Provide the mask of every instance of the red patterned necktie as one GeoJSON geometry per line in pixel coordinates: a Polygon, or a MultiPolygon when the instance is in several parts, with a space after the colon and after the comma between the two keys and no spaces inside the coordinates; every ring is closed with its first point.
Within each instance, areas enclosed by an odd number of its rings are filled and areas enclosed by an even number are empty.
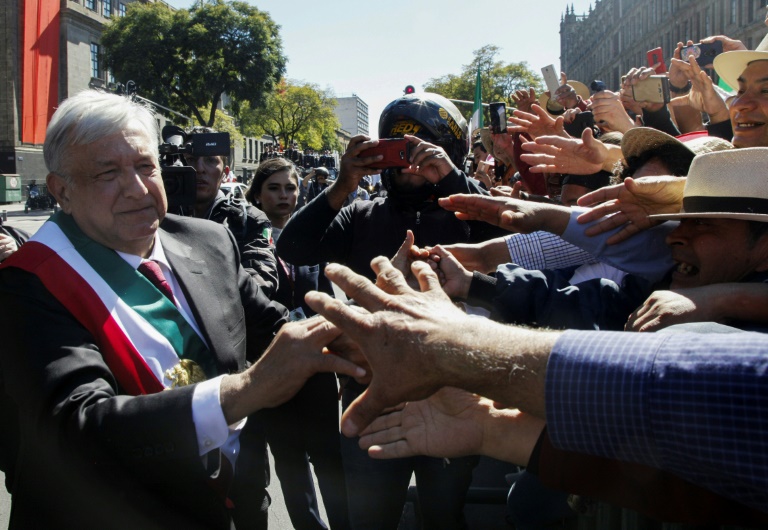
{"type": "Polygon", "coordinates": [[[143,261],[138,268],[138,271],[142,274],[164,295],[175,305],[175,299],[172,290],[163,273],[159,265],[153,261],[143,261]]]}

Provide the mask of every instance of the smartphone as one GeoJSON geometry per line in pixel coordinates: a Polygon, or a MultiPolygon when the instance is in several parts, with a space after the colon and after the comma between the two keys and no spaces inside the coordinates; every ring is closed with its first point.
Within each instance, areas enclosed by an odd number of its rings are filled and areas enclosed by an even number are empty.
{"type": "Polygon", "coordinates": [[[652,75],[647,78],[633,85],[633,99],[638,102],[669,103],[670,99],[669,84],[668,78],[664,75],[652,75]]]}
{"type": "Polygon", "coordinates": [[[378,146],[361,151],[358,157],[362,158],[380,155],[385,157],[381,160],[371,164],[367,167],[379,169],[398,168],[410,167],[410,142],[403,138],[387,138],[378,140],[378,146]]]}
{"type": "Polygon", "coordinates": [[[507,129],[507,123],[506,106],[504,102],[493,102],[489,104],[489,108],[491,123],[491,131],[495,134],[505,133],[507,129]]]}
{"type": "Polygon", "coordinates": [[[595,125],[594,114],[590,111],[585,111],[577,114],[576,115],[571,123],[564,124],[564,128],[570,135],[579,138],[585,128],[591,128],[594,130],[595,125]]]}
{"type": "Polygon", "coordinates": [[[711,67],[716,56],[723,52],[723,46],[722,41],[715,41],[711,43],[699,43],[682,48],[681,53],[681,59],[687,61],[689,56],[692,55],[695,57],[697,62],[700,67],[711,67]]]}
{"type": "Polygon", "coordinates": [[[663,74],[667,72],[666,65],[664,61],[663,52],[661,47],[658,47],[651,50],[647,51],[647,63],[648,67],[655,67],[656,74],[663,74]]]}
{"type": "Polygon", "coordinates": [[[549,65],[542,68],[541,71],[547,88],[550,92],[550,96],[554,97],[555,92],[560,86],[560,82],[558,73],[555,69],[554,65],[549,65]]]}

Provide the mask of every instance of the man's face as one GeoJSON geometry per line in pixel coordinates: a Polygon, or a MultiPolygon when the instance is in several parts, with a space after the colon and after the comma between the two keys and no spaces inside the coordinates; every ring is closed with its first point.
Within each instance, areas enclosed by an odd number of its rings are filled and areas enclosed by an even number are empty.
{"type": "Polygon", "coordinates": [[[142,129],[136,126],[88,144],[69,147],[63,171],[72,178],[71,182],[53,173],[48,176],[48,185],[65,213],[71,214],[79,227],[88,237],[109,248],[146,257],[151,251],[154,235],[167,210],[167,205],[159,163],[152,150],[155,141],[142,129]]]}
{"type": "Polygon", "coordinates": [[[751,62],[739,78],[738,94],[731,104],[729,110],[734,133],[733,143],[737,148],[768,146],[768,60],[751,62]]]}
{"type": "Polygon", "coordinates": [[[716,283],[737,282],[751,273],[768,269],[768,237],[763,236],[754,244],[750,238],[748,222],[743,220],[708,218],[685,218],[667,237],[666,243],[671,247],[672,256],[677,265],[672,277],[671,289],[697,287],[716,283]]]}
{"type": "Polygon", "coordinates": [[[196,173],[196,210],[200,209],[205,210],[212,204],[216,196],[225,175],[225,166],[222,157],[218,156],[207,156],[197,157],[184,155],[187,163],[195,169],[196,173]]]}

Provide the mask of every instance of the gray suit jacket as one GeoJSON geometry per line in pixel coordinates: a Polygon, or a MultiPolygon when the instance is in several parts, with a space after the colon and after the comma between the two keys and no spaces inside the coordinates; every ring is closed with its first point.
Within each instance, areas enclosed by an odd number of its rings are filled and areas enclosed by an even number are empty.
{"type": "MultiPolygon", "coordinates": [[[[0,271],[0,333],[5,343],[0,354],[0,374],[5,383],[6,403],[18,410],[20,443],[13,474],[11,528],[60,527],[99,528],[229,528],[229,514],[206,482],[208,475],[199,456],[191,408],[193,386],[137,397],[125,395],[105,363],[94,338],[44,287],[36,276],[12,267],[0,271]]],[[[228,231],[217,223],[168,215],[158,232],[170,263],[216,361],[220,373],[236,373],[258,357],[288,314],[284,307],[269,301],[241,266],[236,244],[228,231]]]]}

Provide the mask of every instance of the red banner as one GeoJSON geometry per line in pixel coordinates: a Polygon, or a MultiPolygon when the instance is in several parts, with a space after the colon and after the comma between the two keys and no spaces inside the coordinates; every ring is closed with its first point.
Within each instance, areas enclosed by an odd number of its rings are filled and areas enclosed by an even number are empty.
{"type": "Polygon", "coordinates": [[[22,60],[22,143],[40,144],[44,142],[47,125],[58,103],[58,88],[59,70],[60,0],[24,0],[20,1],[22,60]]]}

